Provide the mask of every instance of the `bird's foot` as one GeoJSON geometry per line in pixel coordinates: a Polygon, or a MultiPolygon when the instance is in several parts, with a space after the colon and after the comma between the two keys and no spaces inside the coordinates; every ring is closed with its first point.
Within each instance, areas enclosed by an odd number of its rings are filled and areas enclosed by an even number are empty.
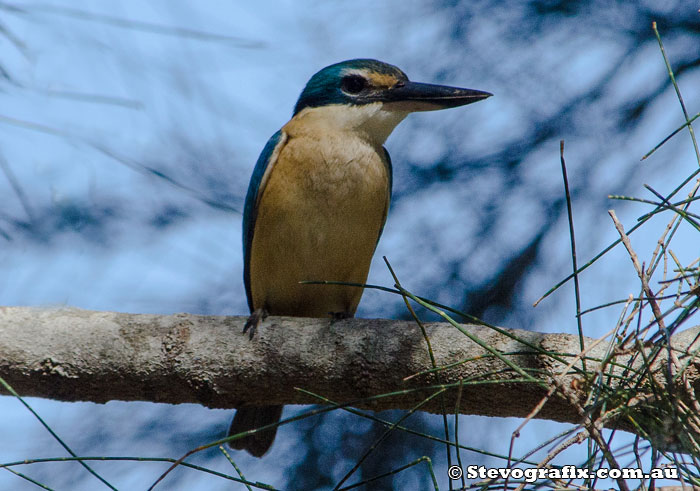
{"type": "Polygon", "coordinates": [[[353,313],[346,311],[342,311],[344,312],[329,312],[329,314],[331,318],[331,325],[339,321],[350,318],[354,317],[353,313]]]}
{"type": "Polygon", "coordinates": [[[253,339],[255,333],[259,325],[268,315],[267,311],[263,308],[259,308],[252,312],[245,324],[243,330],[244,334],[249,331],[249,339],[253,339]]]}

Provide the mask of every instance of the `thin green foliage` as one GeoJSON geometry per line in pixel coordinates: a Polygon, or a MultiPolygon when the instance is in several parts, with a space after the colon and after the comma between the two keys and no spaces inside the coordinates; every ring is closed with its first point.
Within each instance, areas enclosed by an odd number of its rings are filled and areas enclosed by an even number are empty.
{"type": "MultiPolygon", "coordinates": [[[[4,388],[8,392],[18,400],[41,424],[62,447],[73,457],[78,457],[75,453],[53,430],[25,400],[0,376],[0,383],[4,388]]],[[[111,489],[116,491],[116,488],[113,486],[83,461],[79,461],[82,466],[91,474],[99,480],[106,486],[111,489]]]]}
{"type": "Polygon", "coordinates": [[[374,477],[366,479],[362,481],[349,486],[337,489],[339,491],[343,491],[356,488],[362,485],[366,485],[377,480],[394,475],[425,462],[432,480],[433,489],[437,491],[439,489],[437,480],[431,460],[428,456],[423,456],[405,465],[374,477]]]}
{"type": "MultiPolygon", "coordinates": [[[[437,380],[440,384],[439,372],[437,369],[435,358],[429,336],[428,336],[424,325],[418,317],[415,312],[406,296],[402,295],[405,304],[411,315],[421,330],[430,358],[432,368],[436,371],[437,380]]],[[[444,402],[444,398],[440,397],[441,412],[443,419],[443,427],[445,435],[445,440],[449,441],[450,437],[449,426],[447,418],[447,410],[444,402]]],[[[401,288],[398,278],[386,257],[383,257],[384,261],[394,280],[397,288],[401,288]]],[[[446,448],[447,463],[448,467],[451,467],[451,454],[449,444],[446,448]]],[[[453,489],[451,479],[449,485],[450,490],[453,489]]]]}
{"type": "Polygon", "coordinates": [[[428,402],[444,393],[446,389],[440,389],[429,396],[408,411],[395,423],[394,423],[374,442],[370,446],[355,464],[338,483],[334,489],[334,491],[338,491],[345,482],[359,469],[361,465],[377,447],[383,440],[387,438],[392,431],[403,421],[412,415],[428,402]]]}

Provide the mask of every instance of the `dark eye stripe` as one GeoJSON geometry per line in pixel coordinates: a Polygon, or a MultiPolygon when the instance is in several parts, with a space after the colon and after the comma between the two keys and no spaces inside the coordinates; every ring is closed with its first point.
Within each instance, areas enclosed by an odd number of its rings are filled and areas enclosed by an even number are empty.
{"type": "Polygon", "coordinates": [[[341,82],[341,89],[345,92],[353,95],[358,94],[364,90],[368,86],[367,80],[363,77],[359,75],[349,75],[344,77],[341,82]]]}

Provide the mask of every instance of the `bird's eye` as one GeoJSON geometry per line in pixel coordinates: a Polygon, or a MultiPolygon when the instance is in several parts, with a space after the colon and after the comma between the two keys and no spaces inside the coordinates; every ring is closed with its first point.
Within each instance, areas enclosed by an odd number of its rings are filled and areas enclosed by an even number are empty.
{"type": "Polygon", "coordinates": [[[343,91],[349,94],[359,94],[362,90],[366,88],[367,84],[366,79],[361,76],[357,75],[350,75],[343,78],[341,83],[341,87],[343,91]]]}

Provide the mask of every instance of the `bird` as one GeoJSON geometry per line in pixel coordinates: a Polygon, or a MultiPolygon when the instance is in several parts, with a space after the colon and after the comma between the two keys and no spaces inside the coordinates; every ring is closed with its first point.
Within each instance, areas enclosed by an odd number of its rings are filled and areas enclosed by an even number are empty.
{"type": "MultiPolygon", "coordinates": [[[[352,59],[325,67],[312,76],[298,98],[291,119],[268,140],[255,165],[246,196],[243,217],[244,282],[250,314],[243,330],[252,340],[259,324],[269,315],[340,319],[353,317],[363,293],[363,288],[344,285],[301,284],[309,279],[362,284],[366,282],[372,258],[386,221],[391,199],[392,163],[384,143],[393,130],[409,113],[458,107],[488,98],[492,93],[477,90],[413,82],[396,66],[373,59],[352,59]]],[[[281,418],[283,405],[239,406],[229,429],[228,436],[278,423],[281,418]]],[[[278,427],[273,427],[228,442],[231,447],[260,458],[271,448],[278,427]]]]}

